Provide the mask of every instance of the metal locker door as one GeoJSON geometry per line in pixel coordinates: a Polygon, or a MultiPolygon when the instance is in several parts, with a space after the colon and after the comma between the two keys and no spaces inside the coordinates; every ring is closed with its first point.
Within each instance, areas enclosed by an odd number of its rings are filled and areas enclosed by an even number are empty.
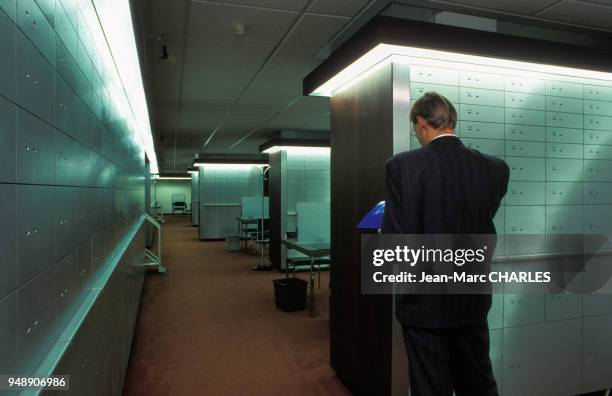
{"type": "Polygon", "coordinates": [[[554,81],[546,81],[546,94],[550,96],[554,96],[574,98],[583,99],[583,85],[581,84],[564,82],[554,81]]]}
{"type": "Polygon", "coordinates": [[[460,70],[460,85],[464,87],[469,87],[489,89],[503,91],[504,89],[504,77],[500,75],[486,73],[482,73],[464,70],[460,70]]]}
{"type": "Polygon", "coordinates": [[[545,206],[508,206],[505,207],[505,229],[507,234],[544,234],[545,228],[545,206]]]}
{"type": "Polygon", "coordinates": [[[92,253],[92,249],[91,238],[78,246],[78,258],[79,280],[79,287],[81,291],[89,290],[89,283],[92,272],[93,274],[92,253]]]}
{"type": "Polygon", "coordinates": [[[504,328],[525,325],[542,323],[545,319],[544,307],[545,307],[544,294],[531,294],[515,292],[510,293],[508,292],[504,294],[503,323],[504,328]]]}
{"type": "MultiPolygon", "coordinates": [[[[488,139],[478,139],[464,138],[462,140],[466,147],[472,148],[481,152],[482,153],[494,156],[500,157],[504,157],[504,150],[505,142],[504,140],[488,139]]],[[[313,178],[315,182],[315,186],[322,186],[316,178],[313,178]]],[[[312,191],[312,189],[309,189],[307,185],[307,191],[312,191]]],[[[317,201],[323,199],[316,199],[317,201]]]]}
{"type": "Polygon", "coordinates": [[[546,178],[547,181],[566,181],[571,182],[581,180],[583,173],[583,161],[578,159],[570,159],[548,158],[546,160],[546,167],[547,171],[546,178]]]}
{"type": "Polygon", "coordinates": [[[550,205],[546,207],[546,234],[572,234],[577,235],[583,233],[583,205],[550,205]]]}
{"type": "Polygon", "coordinates": [[[410,65],[410,80],[420,82],[455,86],[459,85],[459,72],[456,70],[448,69],[417,65],[410,65]]]}
{"type": "Polygon", "coordinates": [[[584,203],[590,205],[602,204],[605,205],[612,205],[612,183],[584,183],[584,203]]]}
{"type": "MultiPolygon", "coordinates": [[[[546,112],[546,126],[553,127],[584,128],[584,118],[582,114],[577,114],[557,112],[552,112],[548,111],[550,112],[546,112]]],[[[597,129],[596,127],[591,129],[597,129]]]]}
{"type": "Polygon", "coordinates": [[[459,103],[459,87],[457,86],[435,84],[427,83],[414,82],[410,84],[410,95],[411,103],[421,97],[424,93],[429,92],[436,92],[445,97],[452,103],[459,103]]]}
{"type": "Polygon", "coordinates": [[[18,373],[16,365],[18,360],[17,349],[17,304],[16,293],[13,293],[0,299],[0,323],[3,323],[0,327],[0,351],[3,351],[0,355],[0,372],[5,373],[18,373]]]}
{"type": "Polygon", "coordinates": [[[584,145],[584,156],[585,160],[597,159],[606,160],[612,160],[612,146],[604,145],[584,145]]]}
{"type": "Polygon", "coordinates": [[[60,131],[55,130],[55,135],[57,152],[56,157],[56,184],[65,186],[76,185],[77,169],[77,164],[76,141],[67,135],[60,131]]]}
{"type": "MultiPolygon", "coordinates": [[[[458,127],[456,130],[458,134],[461,138],[476,138],[499,139],[504,139],[504,125],[496,123],[488,123],[472,121],[458,121],[458,127]]],[[[415,148],[420,147],[420,142],[419,144],[415,137],[415,143],[410,147],[415,148]]]]}
{"type": "Polygon", "coordinates": [[[582,129],[567,128],[559,127],[546,127],[546,135],[548,142],[565,143],[583,144],[583,137],[584,133],[582,129]]]}
{"type": "Polygon", "coordinates": [[[53,63],[55,58],[54,47],[54,32],[53,28],[34,0],[19,0],[17,3],[17,25],[49,62],[53,63]]]}
{"type": "Polygon", "coordinates": [[[601,101],[589,100],[584,100],[584,114],[602,115],[607,116],[612,116],[612,102],[601,101]]]}
{"type": "Polygon", "coordinates": [[[76,112],[76,97],[73,91],[60,75],[56,73],[55,98],[55,109],[56,127],[71,137],[76,138],[75,128],[76,112]]]}
{"type": "Polygon", "coordinates": [[[583,114],[583,100],[581,99],[551,96],[547,96],[546,105],[546,111],[564,112],[583,114]]]}
{"type": "Polygon", "coordinates": [[[54,291],[54,269],[52,265],[27,283],[17,291],[18,320],[17,351],[19,358],[17,372],[24,374],[31,374],[49,351],[59,334],[56,321],[57,309],[54,291]]]}
{"type": "Polygon", "coordinates": [[[78,242],[83,243],[90,240],[92,231],[92,217],[90,211],[90,194],[88,188],[78,188],[77,193],[78,197],[77,198],[78,202],[77,207],[77,216],[78,242]]]}
{"type": "Polygon", "coordinates": [[[544,95],[536,95],[524,93],[506,92],[505,95],[505,100],[503,106],[510,108],[526,109],[537,110],[546,110],[546,101],[544,95]]]}
{"type": "Polygon", "coordinates": [[[583,382],[582,393],[587,393],[612,388],[612,383],[610,375],[612,371],[612,315],[606,315],[604,316],[592,317],[583,319],[583,336],[582,340],[583,346],[582,366],[583,382]]]}
{"type": "Polygon", "coordinates": [[[76,170],[77,174],[77,185],[82,186],[87,186],[90,177],[91,171],[92,156],[91,151],[88,147],[80,143],[77,143],[77,166],[76,170]]]}
{"type": "Polygon", "coordinates": [[[583,183],[579,182],[546,182],[546,203],[550,205],[579,205],[583,203],[583,183]]]}
{"type": "Polygon", "coordinates": [[[612,88],[608,87],[596,86],[588,85],[584,85],[584,99],[600,100],[605,101],[612,101],[612,88]]]}
{"type": "Polygon", "coordinates": [[[510,76],[506,76],[504,79],[504,90],[508,92],[519,92],[531,94],[541,95],[545,95],[546,90],[545,85],[545,81],[541,80],[510,76]]]}
{"type": "Polygon", "coordinates": [[[2,226],[0,230],[0,269],[0,300],[7,295],[15,290],[17,286],[17,238],[16,191],[16,185],[0,184],[0,217],[2,220],[2,226]]]}
{"type": "Polygon", "coordinates": [[[584,154],[584,146],[581,144],[550,143],[549,143],[547,143],[547,158],[563,158],[578,159],[582,159],[584,154]]]}
{"type": "Polygon", "coordinates": [[[510,180],[515,181],[545,181],[545,159],[541,158],[515,157],[506,157],[506,161],[510,168],[510,180]]]}
{"type": "Polygon", "coordinates": [[[541,110],[518,109],[507,108],[505,111],[505,123],[510,124],[527,125],[542,126],[546,125],[545,122],[545,112],[541,110]]]}
{"type": "Polygon", "coordinates": [[[486,105],[491,106],[504,107],[504,93],[496,90],[484,89],[461,87],[460,90],[460,103],[465,104],[486,105]]]}
{"type": "Polygon", "coordinates": [[[603,145],[612,145],[612,131],[590,130],[584,129],[584,144],[603,145]]]}
{"type": "Polygon", "coordinates": [[[562,292],[560,293],[549,294],[545,295],[545,313],[547,322],[577,318],[581,317],[582,305],[582,299],[581,295],[568,292],[562,292]]]}
{"type": "Polygon", "coordinates": [[[459,111],[459,120],[483,122],[504,123],[504,107],[482,106],[466,104],[460,106],[459,111]]]}
{"type": "Polygon", "coordinates": [[[546,139],[546,128],[542,126],[521,125],[513,124],[505,124],[505,139],[510,140],[520,140],[531,141],[544,142],[546,139]]]}
{"type": "Polygon", "coordinates": [[[584,162],[584,181],[593,182],[612,182],[612,161],[606,160],[589,160],[584,162]]]}
{"type": "Polygon", "coordinates": [[[556,322],[508,328],[504,329],[503,342],[503,396],[573,395],[580,393],[580,369],[581,325],[579,320],[568,320],[556,322]]]}
{"type": "Polygon", "coordinates": [[[55,270],[54,274],[55,278],[55,300],[57,305],[58,313],[57,311],[58,325],[61,331],[66,327],[74,315],[80,301],[80,296],[78,292],[79,277],[78,256],[78,251],[75,249],[54,265],[55,270]]]}
{"type": "Polygon", "coordinates": [[[16,152],[17,148],[16,135],[16,107],[11,103],[0,96],[0,158],[2,158],[2,165],[0,168],[0,182],[5,182],[14,183],[16,180],[16,152]]]}
{"type": "Polygon", "coordinates": [[[55,169],[56,165],[55,152],[56,154],[55,130],[44,122],[34,116],[23,110],[19,109],[17,111],[17,181],[21,183],[44,184],[55,184],[55,169]]]}
{"type": "Polygon", "coordinates": [[[76,99],[76,121],[75,125],[76,131],[76,139],[87,147],[91,147],[91,137],[90,112],[88,108],[82,101],[78,96],[76,99]]]}
{"type": "Polygon", "coordinates": [[[606,116],[588,115],[584,115],[584,128],[594,130],[608,130],[608,131],[612,129],[612,117],[606,116]]]}
{"type": "Polygon", "coordinates": [[[34,46],[29,41],[22,33],[18,32],[17,37],[17,103],[42,119],[52,124],[54,123],[54,114],[53,101],[55,73],[52,66],[34,46]]]}
{"type": "Polygon", "coordinates": [[[54,201],[53,186],[18,185],[17,190],[17,251],[18,273],[18,283],[21,284],[27,281],[43,270],[51,266],[54,262],[54,238],[53,215],[54,201]]]}
{"type": "MultiPolygon", "coordinates": [[[[15,60],[16,56],[16,28],[12,20],[4,13],[0,11],[0,37],[4,38],[0,42],[0,50],[2,54],[0,58],[0,94],[12,100],[16,99],[16,77],[17,73],[15,60]]],[[[0,6],[4,5],[5,2],[1,2],[0,6]]]]}
{"type": "Polygon", "coordinates": [[[76,26],[76,21],[71,21],[69,16],[60,1],[56,1],[56,8],[55,13],[56,17],[55,22],[55,29],[65,46],[74,59],[76,55],[77,51],[77,34],[73,24],[76,26]]]}
{"type": "Polygon", "coordinates": [[[528,157],[545,157],[545,143],[541,142],[525,141],[507,141],[505,147],[505,156],[528,157]]]}
{"type": "Polygon", "coordinates": [[[612,212],[612,206],[608,205],[584,205],[584,234],[607,234],[611,232],[612,212]]]}
{"type": "Polygon", "coordinates": [[[505,205],[545,205],[545,186],[540,182],[519,182],[513,181],[509,183],[507,193],[504,199],[505,205]]]}

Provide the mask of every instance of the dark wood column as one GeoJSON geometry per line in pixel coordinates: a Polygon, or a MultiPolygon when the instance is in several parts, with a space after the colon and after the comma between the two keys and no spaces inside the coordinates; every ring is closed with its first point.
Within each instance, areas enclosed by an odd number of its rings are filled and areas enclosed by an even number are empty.
{"type": "Polygon", "coordinates": [[[281,162],[282,152],[278,151],[269,155],[269,162],[271,168],[269,172],[269,207],[270,214],[269,218],[270,242],[270,259],[273,266],[280,270],[281,269],[281,260],[282,248],[280,240],[284,231],[283,222],[286,220],[283,212],[284,207],[282,193],[283,186],[282,167],[281,162]]]}
{"type": "Polygon", "coordinates": [[[391,353],[392,323],[391,319],[392,303],[391,296],[362,295],[360,288],[360,233],[356,228],[360,218],[378,202],[384,199],[384,162],[393,154],[393,96],[392,65],[388,65],[369,77],[359,82],[331,99],[331,244],[332,252],[330,314],[331,364],[343,382],[357,395],[389,395],[391,390],[391,353]]]}

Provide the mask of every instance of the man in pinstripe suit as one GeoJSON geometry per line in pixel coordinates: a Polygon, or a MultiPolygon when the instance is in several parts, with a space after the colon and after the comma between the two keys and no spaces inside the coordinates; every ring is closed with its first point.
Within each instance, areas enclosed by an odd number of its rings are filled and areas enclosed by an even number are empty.
{"type": "MultiPolygon", "coordinates": [[[[496,234],[493,218],[507,189],[510,169],[504,161],[465,147],[454,132],[458,113],[449,100],[438,94],[429,92],[414,103],[410,116],[421,148],[393,156],[386,162],[386,203],[382,231],[391,234],[496,234]]],[[[396,296],[396,317],[402,325],[409,364],[411,396],[452,396],[453,390],[457,396],[498,395],[489,357],[489,338],[487,316],[491,303],[491,294],[453,295],[406,294],[396,296]]]]}

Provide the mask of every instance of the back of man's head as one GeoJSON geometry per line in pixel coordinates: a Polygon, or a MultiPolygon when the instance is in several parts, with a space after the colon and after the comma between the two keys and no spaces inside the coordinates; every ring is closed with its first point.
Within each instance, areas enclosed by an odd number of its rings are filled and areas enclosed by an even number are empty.
{"type": "Polygon", "coordinates": [[[436,130],[445,130],[449,129],[454,130],[457,122],[457,113],[455,108],[450,101],[440,94],[433,92],[427,92],[412,105],[410,116],[411,121],[414,125],[417,121],[417,116],[423,117],[430,127],[436,130]]]}

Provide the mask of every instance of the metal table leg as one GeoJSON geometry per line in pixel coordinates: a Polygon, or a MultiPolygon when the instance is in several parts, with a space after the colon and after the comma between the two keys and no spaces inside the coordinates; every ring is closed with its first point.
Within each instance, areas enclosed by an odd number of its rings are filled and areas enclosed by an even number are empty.
{"type": "Polygon", "coordinates": [[[313,317],[315,316],[314,309],[314,261],[314,257],[311,256],[310,259],[310,316],[313,317]]]}

